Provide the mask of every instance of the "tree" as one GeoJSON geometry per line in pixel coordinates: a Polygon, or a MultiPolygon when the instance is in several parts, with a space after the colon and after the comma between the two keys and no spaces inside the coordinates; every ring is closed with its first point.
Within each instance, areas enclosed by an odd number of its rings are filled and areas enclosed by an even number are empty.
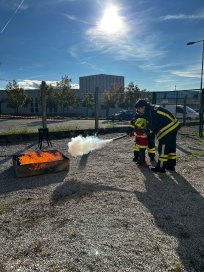
{"type": "Polygon", "coordinates": [[[125,103],[125,99],[126,95],[125,91],[123,87],[120,87],[117,94],[117,104],[120,108],[124,108],[124,109],[126,108],[125,103]]]}
{"type": "Polygon", "coordinates": [[[27,95],[23,88],[20,88],[15,80],[13,80],[8,83],[6,87],[6,99],[9,106],[15,109],[15,113],[18,114],[19,108],[20,107],[21,107],[26,104],[27,99],[27,95]]]}
{"type": "Polygon", "coordinates": [[[142,89],[140,92],[140,97],[138,98],[145,99],[148,101],[151,101],[152,97],[152,96],[151,92],[145,89],[142,89]]]}
{"type": "Polygon", "coordinates": [[[61,81],[57,83],[57,86],[58,90],[56,93],[56,95],[58,103],[61,107],[63,114],[65,109],[65,108],[69,108],[69,107],[73,108],[77,108],[78,104],[77,99],[77,97],[74,90],[71,89],[71,79],[67,78],[69,77],[65,75],[65,76],[62,77],[61,81]]]}
{"type": "Polygon", "coordinates": [[[53,108],[55,110],[57,110],[58,101],[57,96],[57,91],[52,87],[54,86],[49,85],[47,89],[47,107],[48,107],[50,112],[52,112],[53,108]]]}
{"type": "Polygon", "coordinates": [[[103,94],[103,108],[105,108],[106,112],[106,118],[107,118],[109,114],[110,108],[114,108],[117,102],[117,95],[116,88],[113,86],[111,86],[110,90],[105,91],[103,94]]]}
{"type": "Polygon", "coordinates": [[[86,107],[86,114],[88,117],[88,112],[89,108],[90,108],[94,105],[95,101],[94,103],[94,98],[91,92],[87,91],[84,93],[84,96],[82,102],[82,106],[85,107],[86,107]]]}
{"type": "Polygon", "coordinates": [[[151,93],[146,90],[147,89],[140,90],[140,88],[132,82],[130,82],[120,101],[119,106],[125,109],[133,110],[134,108],[135,102],[139,99],[145,99],[150,100],[151,96],[151,93]]]}

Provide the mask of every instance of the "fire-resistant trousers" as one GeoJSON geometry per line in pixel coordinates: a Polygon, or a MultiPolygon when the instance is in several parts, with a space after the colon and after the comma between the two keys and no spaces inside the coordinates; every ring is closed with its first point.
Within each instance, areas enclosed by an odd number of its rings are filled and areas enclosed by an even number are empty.
{"type": "Polygon", "coordinates": [[[159,155],[158,159],[158,163],[157,167],[160,167],[164,169],[167,167],[174,167],[176,164],[176,140],[177,130],[173,131],[172,131],[159,140],[158,147],[158,151],[159,155]]]}
{"type": "Polygon", "coordinates": [[[142,148],[140,147],[136,144],[134,150],[134,159],[135,157],[138,161],[138,163],[145,163],[145,154],[146,148],[142,148]]]}
{"type": "Polygon", "coordinates": [[[155,135],[153,133],[149,133],[148,136],[148,154],[151,159],[154,159],[155,155],[155,135]]]}

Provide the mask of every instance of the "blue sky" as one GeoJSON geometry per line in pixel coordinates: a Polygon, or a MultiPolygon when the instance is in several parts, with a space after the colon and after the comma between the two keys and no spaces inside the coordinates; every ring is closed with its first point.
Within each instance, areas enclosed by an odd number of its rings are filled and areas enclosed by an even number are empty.
{"type": "Polygon", "coordinates": [[[67,75],[71,78],[73,83],[79,83],[79,76],[100,74],[124,75],[126,87],[130,81],[142,88],[152,91],[168,91],[178,89],[200,88],[202,42],[187,47],[186,43],[190,41],[196,41],[204,39],[204,0],[80,0],[0,0],[0,88],[4,88],[9,80],[15,80],[23,86],[34,86],[39,80],[54,81],[60,80],[63,75],[67,75]]]}

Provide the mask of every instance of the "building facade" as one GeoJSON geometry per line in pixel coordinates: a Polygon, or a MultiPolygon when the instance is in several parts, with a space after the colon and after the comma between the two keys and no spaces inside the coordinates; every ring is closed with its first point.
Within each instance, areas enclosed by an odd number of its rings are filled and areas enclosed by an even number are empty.
{"type": "MultiPolygon", "coordinates": [[[[79,103],[79,107],[75,109],[65,109],[64,114],[68,116],[86,116],[86,108],[82,106],[82,102],[84,95],[84,93],[88,91],[92,93],[94,98],[96,87],[98,88],[99,112],[99,116],[105,116],[105,110],[103,106],[103,92],[110,90],[113,85],[117,89],[124,88],[124,76],[108,75],[104,74],[100,74],[96,75],[84,76],[79,78],[79,89],[73,86],[72,88],[75,92],[77,96],[79,103]]],[[[182,91],[156,92],[152,92],[152,102],[156,104],[184,104],[184,99],[187,105],[195,109],[199,108],[200,94],[199,90],[180,90],[182,91]]],[[[23,107],[19,108],[19,114],[26,115],[41,115],[42,111],[40,97],[40,89],[25,89],[28,97],[28,101],[23,107]]],[[[14,109],[9,106],[6,100],[6,90],[0,90],[0,114],[15,114],[14,109]]],[[[58,106],[54,108],[47,108],[47,113],[55,115],[62,114],[62,109],[58,106]]],[[[95,116],[95,110],[94,106],[89,109],[89,116],[95,116]]],[[[113,109],[111,109],[109,115],[120,110],[117,106],[113,109]]]]}
{"type": "Polygon", "coordinates": [[[84,76],[79,78],[79,82],[80,90],[85,91],[89,91],[93,93],[93,95],[97,86],[99,90],[99,94],[101,94],[105,91],[109,90],[112,86],[119,88],[120,87],[124,88],[124,78],[123,76],[109,75],[103,74],[100,74],[96,75],[84,76]]]}
{"type": "MultiPolygon", "coordinates": [[[[103,106],[103,93],[111,89],[111,87],[115,87],[116,89],[123,88],[124,90],[124,76],[111,75],[103,74],[96,74],[98,75],[94,75],[84,76],[79,78],[79,85],[80,91],[82,96],[87,91],[91,92],[94,98],[96,88],[98,88],[98,92],[99,110],[99,115],[104,115],[105,113],[102,106],[103,106]]],[[[119,109],[117,108],[111,111],[116,111],[119,109]]],[[[94,114],[94,109],[92,109],[92,114],[94,114]]]]}
{"type": "MultiPolygon", "coordinates": [[[[124,77],[122,76],[99,74],[97,75],[85,76],[79,78],[79,89],[72,88],[75,92],[77,96],[79,103],[79,107],[76,109],[65,109],[64,114],[71,115],[86,115],[86,108],[81,106],[81,101],[83,100],[84,94],[87,91],[91,92],[94,98],[95,88],[98,87],[99,111],[99,115],[105,115],[105,110],[103,110],[101,106],[103,103],[103,93],[108,90],[113,86],[117,88],[121,87],[124,88],[124,77]]],[[[42,111],[40,100],[40,93],[39,89],[25,89],[26,92],[29,99],[27,103],[23,107],[19,108],[19,114],[26,115],[40,115],[42,111]]],[[[6,100],[6,90],[0,90],[0,114],[13,114],[15,113],[14,109],[9,106],[6,100]]],[[[47,108],[47,114],[62,114],[60,107],[54,108],[47,108]]],[[[93,116],[95,111],[94,106],[89,110],[89,116],[93,116]]],[[[112,110],[114,111],[118,110],[117,108],[112,110]]]]}

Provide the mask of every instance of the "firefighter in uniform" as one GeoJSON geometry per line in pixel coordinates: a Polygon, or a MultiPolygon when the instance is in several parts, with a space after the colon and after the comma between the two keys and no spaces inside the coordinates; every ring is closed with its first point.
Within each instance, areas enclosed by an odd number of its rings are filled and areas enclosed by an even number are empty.
{"type": "MultiPolygon", "coordinates": [[[[148,141],[148,148],[147,146],[148,155],[151,161],[154,161],[155,159],[155,136],[151,131],[146,128],[145,127],[145,131],[147,135],[148,141]]],[[[131,135],[129,136],[134,136],[137,128],[136,123],[136,122],[138,118],[142,118],[142,115],[139,115],[137,112],[135,115],[135,118],[132,120],[131,121],[128,128],[127,134],[131,135]]],[[[136,162],[138,161],[138,148],[136,144],[135,145],[133,150],[134,154],[133,161],[136,162]]]]}
{"type": "Polygon", "coordinates": [[[156,136],[158,140],[158,154],[159,152],[158,162],[156,167],[151,168],[152,171],[157,172],[165,172],[165,169],[172,171],[175,171],[176,159],[176,138],[177,132],[181,126],[181,125],[177,120],[170,112],[165,109],[161,107],[156,105],[152,105],[144,100],[138,100],[135,105],[135,107],[138,113],[143,115],[143,119],[144,117],[148,122],[148,127],[156,136]]]}

